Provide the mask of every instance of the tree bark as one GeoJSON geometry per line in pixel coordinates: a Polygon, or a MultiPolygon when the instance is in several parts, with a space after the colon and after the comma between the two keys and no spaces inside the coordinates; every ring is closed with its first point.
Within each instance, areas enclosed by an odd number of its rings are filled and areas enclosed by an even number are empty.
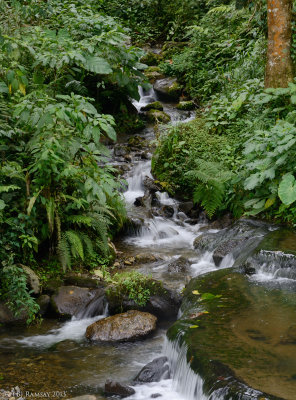
{"type": "Polygon", "coordinates": [[[265,73],[265,88],[287,87],[289,82],[293,81],[293,63],[291,58],[292,28],[291,24],[292,20],[292,10],[293,0],[267,0],[268,24],[268,40],[267,59],[265,73]]]}

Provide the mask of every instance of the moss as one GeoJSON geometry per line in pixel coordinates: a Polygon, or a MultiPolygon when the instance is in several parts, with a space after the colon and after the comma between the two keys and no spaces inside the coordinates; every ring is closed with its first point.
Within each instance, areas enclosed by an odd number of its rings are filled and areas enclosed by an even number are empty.
{"type": "Polygon", "coordinates": [[[168,95],[177,99],[178,98],[181,96],[183,89],[183,88],[178,82],[174,82],[168,89],[168,95]]]}
{"type": "Polygon", "coordinates": [[[157,101],[156,100],[155,102],[148,104],[140,109],[143,111],[156,110],[163,111],[163,106],[161,102],[157,101]]]}
{"type": "Polygon", "coordinates": [[[141,62],[149,66],[154,66],[159,64],[159,63],[162,59],[162,55],[151,52],[147,52],[146,55],[143,56],[141,60],[141,62]]]}
{"type": "Polygon", "coordinates": [[[181,101],[177,106],[176,108],[180,110],[191,111],[189,110],[194,110],[195,108],[194,102],[192,101],[181,101]]]}
{"type": "Polygon", "coordinates": [[[166,124],[166,123],[170,122],[170,116],[164,112],[163,111],[155,110],[152,109],[147,112],[147,118],[149,122],[158,123],[162,123],[166,124]]]}

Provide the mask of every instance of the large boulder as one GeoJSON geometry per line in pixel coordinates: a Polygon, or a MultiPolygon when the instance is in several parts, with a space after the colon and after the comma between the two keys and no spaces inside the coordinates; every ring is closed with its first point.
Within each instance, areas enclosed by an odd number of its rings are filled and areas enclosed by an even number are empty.
{"type": "Polygon", "coordinates": [[[178,83],[176,78],[166,78],[158,80],[154,83],[154,88],[158,95],[161,99],[166,100],[178,101],[182,93],[182,88],[178,83]]]}
{"type": "Polygon", "coordinates": [[[42,315],[46,314],[46,313],[48,310],[50,303],[50,296],[45,294],[40,296],[39,296],[37,300],[37,304],[39,305],[39,314],[42,315]]]}
{"type": "Polygon", "coordinates": [[[143,383],[158,382],[164,379],[169,379],[170,377],[170,369],[168,361],[168,357],[163,356],[153,360],[153,361],[144,366],[138,374],[133,380],[137,383],[143,383]]]}
{"type": "Polygon", "coordinates": [[[102,314],[105,306],[104,301],[104,289],[94,289],[84,288],[73,286],[61,286],[51,298],[51,305],[54,311],[59,317],[68,318],[75,316],[82,315],[86,309],[92,305],[94,300],[96,300],[96,309],[92,311],[92,316],[102,314]],[[99,299],[102,301],[97,301],[99,299]]]}
{"type": "Polygon", "coordinates": [[[182,256],[177,259],[171,262],[168,266],[168,272],[171,273],[187,273],[191,265],[190,261],[186,258],[182,256]]]}
{"type": "Polygon", "coordinates": [[[6,324],[19,322],[23,322],[27,319],[28,315],[27,315],[26,311],[20,311],[22,312],[18,315],[15,315],[10,309],[4,302],[1,302],[0,305],[0,324],[6,324]]]}
{"type": "Polygon", "coordinates": [[[110,380],[106,380],[105,386],[104,390],[107,395],[116,396],[118,396],[122,398],[131,396],[131,395],[135,394],[135,390],[131,387],[127,385],[114,381],[110,380]]]}
{"type": "Polygon", "coordinates": [[[87,327],[85,335],[87,339],[92,341],[109,342],[118,342],[133,341],[145,337],[155,330],[157,318],[149,313],[132,310],[99,320],[87,327]]]}

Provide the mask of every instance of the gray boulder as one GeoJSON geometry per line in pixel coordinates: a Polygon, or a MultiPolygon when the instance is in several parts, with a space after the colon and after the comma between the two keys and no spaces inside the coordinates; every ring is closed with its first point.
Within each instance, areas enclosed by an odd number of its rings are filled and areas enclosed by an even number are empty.
{"type": "Polygon", "coordinates": [[[94,299],[101,298],[101,303],[97,304],[97,310],[93,310],[94,314],[92,315],[98,315],[103,313],[104,307],[104,289],[94,289],[84,288],[73,286],[61,286],[51,298],[51,305],[54,311],[59,317],[68,318],[80,315],[88,308],[94,299]]]}
{"type": "Polygon", "coordinates": [[[176,78],[166,78],[158,80],[154,83],[154,88],[160,98],[164,100],[169,100],[178,101],[182,93],[182,88],[178,83],[176,78]]]}
{"type": "Polygon", "coordinates": [[[21,267],[24,271],[27,277],[27,283],[29,287],[30,287],[34,294],[39,294],[40,292],[40,282],[38,277],[36,273],[30,268],[24,265],[21,265],[21,267]]]}
{"type": "Polygon", "coordinates": [[[170,377],[170,368],[168,362],[168,358],[164,356],[155,359],[151,362],[144,366],[138,374],[133,380],[137,383],[141,383],[158,382],[164,379],[169,379],[170,377]]]}
{"type": "Polygon", "coordinates": [[[110,380],[106,380],[105,386],[104,390],[107,395],[118,396],[122,398],[131,396],[131,395],[135,394],[135,390],[131,387],[127,385],[114,381],[110,380]]]}
{"type": "Polygon", "coordinates": [[[145,337],[155,330],[157,318],[151,314],[134,310],[130,310],[125,313],[119,314],[99,320],[87,327],[85,335],[87,339],[92,341],[109,342],[118,342],[133,341],[145,337]]]}
{"type": "Polygon", "coordinates": [[[168,265],[168,272],[171,273],[184,273],[188,272],[189,268],[190,268],[191,264],[188,259],[182,256],[175,260],[168,265]]]}

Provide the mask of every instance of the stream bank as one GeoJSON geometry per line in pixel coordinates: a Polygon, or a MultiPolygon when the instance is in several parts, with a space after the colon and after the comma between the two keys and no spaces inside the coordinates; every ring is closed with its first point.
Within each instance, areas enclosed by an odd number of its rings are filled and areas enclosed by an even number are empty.
{"type": "MultiPolygon", "coordinates": [[[[267,379],[258,379],[264,369],[262,364],[269,365],[272,357],[274,368],[283,371],[285,379],[278,373],[271,373],[277,384],[289,386],[280,396],[289,400],[294,387],[295,366],[291,358],[285,359],[286,350],[269,355],[272,348],[276,343],[275,335],[280,336],[292,326],[295,316],[292,306],[285,307],[286,291],[292,293],[289,302],[293,304],[293,292],[294,276],[282,277],[278,271],[293,254],[288,244],[293,233],[288,232],[284,247],[280,243],[282,236],[265,245],[263,240],[274,234],[276,227],[256,221],[243,220],[227,228],[209,226],[203,215],[185,215],[193,211],[184,209],[185,205],[169,197],[166,193],[155,190],[143,199],[147,193],[147,177],[152,179],[149,151],[133,150],[128,156],[119,151],[128,145],[124,141],[114,149],[113,164],[123,169],[127,182],[127,189],[124,194],[134,229],[129,231],[117,241],[116,248],[129,258],[136,258],[140,254],[154,257],[136,265],[139,271],[165,283],[168,288],[179,292],[194,277],[187,289],[182,307],[180,318],[169,331],[169,342],[164,338],[171,323],[167,321],[160,322],[156,331],[144,341],[110,344],[90,344],[85,339],[85,330],[92,323],[107,316],[107,309],[100,315],[86,315],[74,316],[70,321],[45,320],[40,327],[0,327],[1,362],[3,366],[1,386],[10,388],[17,385],[24,391],[27,387],[30,392],[50,391],[67,391],[67,398],[85,394],[94,394],[98,400],[103,398],[103,388],[106,380],[111,379],[129,384],[144,365],[163,354],[167,355],[171,363],[172,374],[170,379],[133,386],[135,393],[130,398],[136,400],[147,399],[156,395],[165,400],[189,400],[226,399],[230,396],[214,384],[220,375],[220,382],[229,382],[229,375],[234,376],[231,388],[237,388],[241,381],[247,383],[237,399],[246,398],[251,386],[256,388],[249,397],[253,399],[266,398],[272,400],[277,393],[267,379]],[[287,321],[273,337],[267,337],[265,331],[272,325],[249,332],[262,318],[267,304],[269,317],[278,306],[277,315],[287,321]],[[249,368],[245,368],[247,354],[257,354],[252,341],[265,343],[257,357],[261,359],[249,368]],[[199,296],[191,293],[195,291],[221,296],[209,304],[209,310],[200,308],[204,303],[199,301],[199,296]],[[205,367],[213,357],[230,368],[211,370],[205,367]],[[274,257],[263,262],[256,255],[262,255],[264,250],[274,253],[274,257]],[[206,311],[210,312],[200,317],[201,324],[193,318],[187,316],[206,311]],[[253,272],[246,276],[233,271],[251,264],[241,272],[253,272]],[[176,260],[185,259],[184,263],[176,269],[176,260]],[[186,338],[187,348],[181,347],[186,338]],[[263,247],[257,250],[259,241],[263,247]],[[263,392],[272,393],[265,396],[263,392]],[[230,267],[234,270],[223,269],[230,267]]],[[[175,103],[162,102],[164,111],[174,123],[191,120],[195,116],[192,112],[177,110],[175,103]]],[[[141,92],[141,100],[134,104],[139,110],[158,98],[152,89],[150,92],[141,92]]],[[[139,137],[149,143],[154,139],[154,124],[148,124],[139,137]]],[[[280,346],[293,354],[295,342],[280,346]]],[[[124,267],[128,269],[136,266],[131,262],[124,267]]],[[[272,327],[282,322],[275,318],[272,327]]],[[[289,260],[290,273],[293,266],[289,260]]]]}

